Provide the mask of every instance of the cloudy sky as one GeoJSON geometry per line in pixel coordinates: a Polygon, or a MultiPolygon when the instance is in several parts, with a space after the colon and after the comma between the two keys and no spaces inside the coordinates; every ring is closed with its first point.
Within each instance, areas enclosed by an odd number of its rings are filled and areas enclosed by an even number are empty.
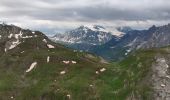
{"type": "Polygon", "coordinates": [[[113,27],[122,26],[131,26],[131,27],[140,29],[147,28],[153,24],[157,25],[161,25],[165,24],[170,23],[170,0],[0,0],[0,20],[6,22],[10,24],[14,24],[25,28],[29,28],[37,30],[40,30],[47,33],[53,34],[56,32],[63,32],[63,31],[72,29],[80,25],[89,24],[96,24],[108,26],[115,26],[113,27]]]}

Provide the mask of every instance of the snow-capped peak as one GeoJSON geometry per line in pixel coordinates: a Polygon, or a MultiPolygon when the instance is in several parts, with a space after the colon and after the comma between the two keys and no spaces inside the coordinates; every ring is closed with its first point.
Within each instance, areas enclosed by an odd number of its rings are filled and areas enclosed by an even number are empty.
{"type": "Polygon", "coordinates": [[[84,30],[89,29],[93,31],[97,31],[101,32],[110,33],[114,36],[119,37],[121,37],[125,35],[125,33],[118,30],[117,28],[113,27],[105,27],[98,25],[83,25],[82,27],[86,29],[84,30]]]}
{"type": "Polygon", "coordinates": [[[125,33],[118,30],[114,27],[109,27],[105,29],[108,30],[112,35],[117,37],[121,37],[125,35],[125,33]]]}
{"type": "Polygon", "coordinates": [[[84,28],[89,29],[92,31],[97,31],[104,32],[108,33],[108,32],[103,26],[97,25],[83,25],[84,28]]]}
{"type": "Polygon", "coordinates": [[[117,28],[111,27],[104,27],[100,25],[83,25],[73,30],[69,31],[64,34],[56,34],[54,37],[50,38],[54,41],[58,42],[71,43],[71,44],[76,43],[81,44],[79,43],[87,44],[100,45],[105,43],[111,40],[111,39],[117,37],[115,38],[119,39],[123,36],[124,36],[125,33],[118,31],[117,28]]]}

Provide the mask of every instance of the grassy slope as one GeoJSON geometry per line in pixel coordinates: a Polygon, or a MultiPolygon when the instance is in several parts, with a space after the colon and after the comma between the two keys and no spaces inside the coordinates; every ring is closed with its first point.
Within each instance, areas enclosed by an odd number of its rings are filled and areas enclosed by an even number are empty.
{"type": "MultiPolygon", "coordinates": [[[[90,87],[90,84],[95,84],[96,80],[96,84],[102,82],[102,80],[97,80],[95,79],[99,77],[95,74],[95,71],[108,66],[105,64],[103,64],[99,62],[99,58],[95,57],[91,58],[86,56],[88,54],[78,52],[74,52],[70,50],[60,47],[55,48],[57,49],[53,49],[47,50],[49,49],[35,50],[29,49],[29,47],[24,47],[27,43],[28,42],[24,42],[26,43],[19,46],[25,51],[23,54],[20,53],[22,50],[14,52],[11,52],[1,56],[0,77],[1,77],[0,82],[0,99],[8,100],[11,96],[13,96],[18,100],[31,100],[29,99],[36,100],[41,98],[45,98],[48,100],[64,99],[68,99],[67,94],[70,94],[72,99],[73,98],[79,100],[80,98],[82,99],[99,98],[101,93],[100,94],[101,90],[94,89],[90,87]],[[30,64],[35,61],[39,62],[37,67],[30,72],[25,74],[25,70],[29,68],[30,64]],[[66,65],[61,62],[64,60],[72,60],[77,61],[77,64],[74,64],[66,65]],[[46,63],[47,56],[50,56],[50,63],[46,63]],[[65,70],[67,74],[63,75],[60,75],[61,70],[62,71],[65,70]]],[[[31,42],[34,43],[36,42],[31,42]]]]}
{"type": "Polygon", "coordinates": [[[10,100],[11,95],[17,100],[40,100],[38,99],[47,100],[65,100],[69,99],[66,95],[71,95],[70,99],[75,100],[125,100],[125,98],[136,96],[144,99],[149,99],[151,91],[148,84],[142,83],[150,69],[155,54],[161,51],[159,50],[153,50],[139,51],[132,55],[128,57],[124,60],[118,63],[107,64],[101,63],[99,58],[94,56],[92,57],[85,53],[75,52],[69,50],[57,45],[56,49],[50,49],[50,50],[46,48],[42,49],[31,49],[31,45],[32,46],[38,45],[43,47],[44,45],[38,43],[39,39],[35,39],[30,42],[25,41],[24,43],[20,45],[20,49],[16,48],[16,51],[14,50],[6,54],[0,56],[0,62],[0,95],[0,100],[10,100]],[[38,66],[29,73],[25,73],[26,69],[28,69],[32,62],[38,61],[38,66]],[[77,64],[72,64],[66,65],[61,62],[64,60],[73,60],[77,61],[77,64]],[[107,70],[99,74],[94,73],[104,67],[107,70]],[[60,72],[64,70],[66,71],[66,75],[60,75],[60,72]],[[46,63],[47,56],[50,56],[50,62],[46,63]],[[24,50],[24,53],[19,53],[24,50]]]}

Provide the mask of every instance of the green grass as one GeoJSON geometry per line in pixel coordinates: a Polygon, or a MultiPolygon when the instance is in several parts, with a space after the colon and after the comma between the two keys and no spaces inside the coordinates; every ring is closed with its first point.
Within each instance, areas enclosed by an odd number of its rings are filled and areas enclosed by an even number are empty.
{"type": "Polygon", "coordinates": [[[5,100],[9,100],[11,95],[17,100],[37,100],[41,99],[48,100],[68,100],[67,94],[71,95],[71,100],[124,100],[129,97],[133,94],[138,97],[140,97],[144,100],[149,100],[152,90],[144,81],[150,70],[155,54],[160,53],[166,54],[167,48],[158,49],[152,50],[140,50],[132,54],[125,59],[119,62],[115,62],[107,64],[100,62],[100,58],[86,53],[74,52],[71,50],[60,47],[53,49],[33,50],[28,47],[21,45],[24,49],[25,53],[13,52],[0,56],[1,63],[0,61],[0,99],[5,100]],[[29,68],[30,64],[35,61],[39,63],[30,73],[25,73],[25,70],[29,68]],[[61,62],[64,60],[73,60],[77,61],[77,64],[72,64],[66,65],[61,62]],[[99,74],[94,73],[102,68],[106,68],[106,71],[99,74]],[[65,70],[66,74],[60,76],[60,72],[65,70]],[[50,56],[50,62],[46,63],[47,56],[50,56]]]}

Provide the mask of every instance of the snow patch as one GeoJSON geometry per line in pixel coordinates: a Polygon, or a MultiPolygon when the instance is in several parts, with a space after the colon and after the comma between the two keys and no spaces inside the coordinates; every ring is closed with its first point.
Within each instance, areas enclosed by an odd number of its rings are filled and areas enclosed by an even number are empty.
{"type": "Polygon", "coordinates": [[[11,34],[7,37],[10,38],[15,37],[13,38],[17,39],[9,43],[11,45],[7,48],[5,48],[5,53],[8,49],[9,50],[14,48],[21,43],[19,39],[20,38],[22,37],[22,32],[21,30],[19,34],[11,34]]]}
{"type": "Polygon", "coordinates": [[[7,37],[9,38],[12,38],[13,34],[11,34],[7,37]]]}
{"type": "Polygon", "coordinates": [[[26,38],[32,38],[34,36],[24,36],[26,37],[21,37],[25,39],[26,38]]]}
{"type": "Polygon", "coordinates": [[[15,40],[17,41],[13,41],[9,47],[9,50],[14,48],[21,43],[19,40],[15,40]]]}
{"type": "Polygon", "coordinates": [[[74,61],[61,61],[65,64],[70,64],[68,63],[76,64],[78,62],[74,61]]]}
{"type": "Polygon", "coordinates": [[[47,44],[48,48],[55,48],[53,45],[49,44],[47,44]]]}
{"type": "Polygon", "coordinates": [[[69,61],[63,61],[64,64],[69,64],[71,62],[69,61]]]}
{"type": "Polygon", "coordinates": [[[65,71],[61,71],[60,74],[62,75],[66,73],[65,71]]]}
{"type": "Polygon", "coordinates": [[[130,48],[128,51],[127,49],[125,55],[128,55],[129,52],[131,52],[130,48]]]}
{"type": "Polygon", "coordinates": [[[125,51],[129,52],[128,53],[132,51],[130,49],[125,51]]]}
{"type": "Polygon", "coordinates": [[[12,96],[9,98],[14,99],[14,97],[12,96]]]}
{"type": "Polygon", "coordinates": [[[50,59],[49,55],[47,58],[47,63],[49,63],[50,59]]]}
{"type": "Polygon", "coordinates": [[[37,62],[33,62],[30,67],[30,68],[26,70],[27,73],[31,71],[37,64],[37,62]]]}
{"type": "Polygon", "coordinates": [[[46,43],[47,43],[47,40],[45,39],[41,40],[46,43]]]}
{"type": "Polygon", "coordinates": [[[103,72],[107,69],[103,68],[99,70],[101,71],[99,72],[103,72]]]}
{"type": "Polygon", "coordinates": [[[71,96],[70,93],[69,95],[68,93],[67,96],[70,100],[71,96]]]}
{"type": "Polygon", "coordinates": [[[99,74],[99,72],[97,71],[94,73],[99,74]]]}
{"type": "Polygon", "coordinates": [[[70,61],[73,63],[71,64],[76,64],[78,62],[74,61],[70,61]]]}
{"type": "Polygon", "coordinates": [[[4,51],[6,52],[7,50],[5,47],[4,51]]]}
{"type": "Polygon", "coordinates": [[[166,85],[165,84],[161,84],[161,87],[165,87],[166,85]]]}
{"type": "Polygon", "coordinates": [[[95,29],[93,25],[84,25],[84,27],[89,29],[93,31],[97,31],[97,29],[95,29]]]}

